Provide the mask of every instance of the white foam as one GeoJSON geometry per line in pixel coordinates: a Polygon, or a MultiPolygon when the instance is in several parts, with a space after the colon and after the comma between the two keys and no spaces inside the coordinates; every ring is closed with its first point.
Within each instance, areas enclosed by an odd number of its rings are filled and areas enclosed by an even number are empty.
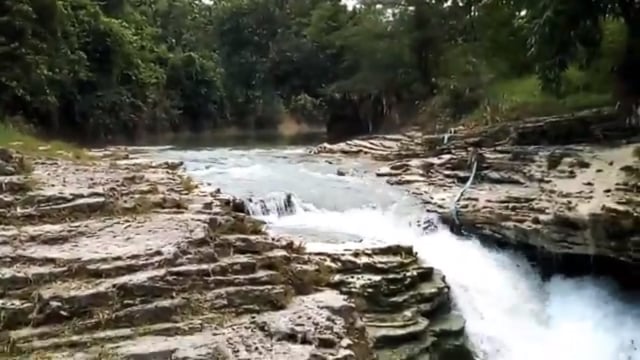
{"type": "Polygon", "coordinates": [[[476,241],[461,239],[444,230],[424,236],[406,220],[390,212],[368,208],[350,210],[342,212],[324,211],[306,212],[273,220],[278,227],[307,227],[323,230],[358,235],[363,238],[363,242],[338,245],[311,244],[314,250],[324,249],[335,251],[340,247],[355,248],[373,245],[402,243],[412,245],[424,261],[442,270],[448,280],[458,307],[467,321],[467,331],[481,359],[492,360],[640,360],[640,309],[637,304],[623,303],[619,293],[611,283],[592,278],[568,279],[557,277],[545,283],[522,257],[507,252],[489,250],[476,241]]]}
{"type": "Polygon", "coordinates": [[[234,167],[223,170],[230,176],[239,178],[254,177],[265,177],[270,175],[270,171],[268,167],[260,164],[254,164],[256,165],[234,167]]]}
{"type": "Polygon", "coordinates": [[[246,204],[250,214],[255,217],[260,218],[266,221],[271,222],[283,216],[295,214],[301,214],[310,211],[315,211],[317,210],[313,205],[302,202],[295,194],[280,192],[272,192],[263,197],[246,199],[246,204]]]}

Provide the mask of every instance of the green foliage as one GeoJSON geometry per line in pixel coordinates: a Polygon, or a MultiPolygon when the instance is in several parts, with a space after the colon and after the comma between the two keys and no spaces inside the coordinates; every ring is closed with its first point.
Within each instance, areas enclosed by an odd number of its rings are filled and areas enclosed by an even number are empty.
{"type": "Polygon", "coordinates": [[[494,82],[488,86],[484,99],[480,107],[466,117],[471,122],[483,124],[492,124],[497,122],[517,120],[524,117],[545,116],[582,110],[595,107],[607,106],[612,104],[612,98],[610,93],[605,93],[578,91],[561,98],[546,93],[541,89],[539,80],[533,75],[524,77],[498,81],[494,82]]]}
{"type": "Polygon", "coordinates": [[[544,90],[559,96],[563,93],[562,75],[574,64],[581,68],[588,68],[600,60],[620,57],[614,65],[619,65],[618,80],[626,82],[635,93],[634,96],[640,96],[640,75],[635,75],[637,71],[629,69],[640,60],[640,4],[634,0],[568,0],[564,1],[542,0],[530,6],[531,10],[528,14],[531,29],[529,42],[536,64],[536,72],[544,90]],[[626,34],[621,34],[620,24],[624,27],[626,34]]]}
{"type": "Polygon", "coordinates": [[[204,59],[196,53],[176,54],[170,59],[167,72],[166,86],[177,100],[179,112],[190,121],[189,129],[194,131],[201,130],[206,122],[212,122],[212,126],[217,127],[222,125],[219,121],[224,118],[225,105],[224,92],[222,85],[222,73],[216,58],[204,59]]]}
{"type": "MultiPolygon", "coordinates": [[[[197,0],[16,0],[0,2],[0,117],[21,116],[38,130],[95,139],[187,130],[192,131],[229,127],[248,129],[276,128],[279,122],[292,116],[301,121],[317,123],[337,121],[355,124],[356,131],[376,131],[382,123],[425,103],[442,119],[494,116],[512,118],[535,113],[549,113],[609,102],[611,90],[617,86],[610,68],[640,59],[640,11],[633,0],[581,1],[533,0],[418,0],[364,1],[351,9],[337,0],[223,0],[208,2],[197,0]]],[[[637,81],[628,65],[618,67],[622,78],[630,79],[624,88],[627,94],[637,81]]]]}

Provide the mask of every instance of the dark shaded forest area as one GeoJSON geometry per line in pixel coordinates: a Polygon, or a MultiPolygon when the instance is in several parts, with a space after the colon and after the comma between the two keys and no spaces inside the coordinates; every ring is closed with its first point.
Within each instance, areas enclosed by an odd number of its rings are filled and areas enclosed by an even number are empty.
{"type": "Polygon", "coordinates": [[[147,134],[231,128],[246,130],[273,129],[285,119],[327,128],[334,137],[378,131],[411,123],[445,123],[462,120],[486,123],[612,104],[618,101],[628,106],[640,95],[640,6],[636,0],[396,0],[362,1],[355,6],[332,0],[5,0],[0,2],[0,119],[52,134],[103,140],[118,136],[136,137],[147,134]]]}

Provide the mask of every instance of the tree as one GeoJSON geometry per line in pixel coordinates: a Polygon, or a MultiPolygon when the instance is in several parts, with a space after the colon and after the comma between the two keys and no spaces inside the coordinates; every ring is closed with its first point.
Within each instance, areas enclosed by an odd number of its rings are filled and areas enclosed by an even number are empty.
{"type": "Polygon", "coordinates": [[[640,96],[640,73],[633,68],[640,62],[640,3],[634,0],[569,0],[563,1],[545,0],[532,3],[527,7],[531,10],[528,17],[531,24],[530,44],[537,63],[536,71],[545,89],[556,94],[561,94],[561,74],[569,68],[570,63],[579,59],[582,54],[584,61],[588,62],[600,55],[604,20],[613,18],[622,20],[627,28],[626,50],[617,67],[618,80],[624,89],[623,92],[636,98],[640,96]]]}
{"type": "MultiPolygon", "coordinates": [[[[284,119],[327,124],[337,135],[352,135],[378,131],[386,126],[397,126],[420,111],[422,104],[445,104],[434,109],[451,121],[476,112],[489,97],[487,89],[502,81],[530,77],[534,70],[546,91],[561,96],[573,90],[564,79],[568,69],[587,70],[617,56],[610,38],[611,23],[624,24],[626,43],[616,67],[621,97],[638,98],[640,73],[634,68],[640,58],[640,12],[634,0],[453,0],[361,0],[357,6],[348,7],[339,0],[221,0],[207,3],[199,0],[17,0],[0,2],[0,116],[20,115],[38,130],[90,139],[107,139],[119,136],[137,137],[146,133],[188,130],[195,131],[232,126],[250,130],[275,127],[284,119]]],[[[605,91],[605,81],[596,90],[605,91]]]]}

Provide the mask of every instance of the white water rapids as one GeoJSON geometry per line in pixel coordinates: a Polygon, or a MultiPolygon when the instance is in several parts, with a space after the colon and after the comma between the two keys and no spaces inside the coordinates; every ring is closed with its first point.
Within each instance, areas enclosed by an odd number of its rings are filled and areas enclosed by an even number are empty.
{"type": "Polygon", "coordinates": [[[198,151],[167,150],[159,153],[159,157],[184,160],[188,171],[199,180],[207,181],[229,193],[247,198],[253,197],[252,212],[268,221],[271,231],[298,235],[305,239],[307,248],[319,250],[398,244],[412,245],[423,261],[441,270],[451,287],[456,306],[467,321],[466,330],[480,360],[640,360],[640,298],[619,291],[611,281],[589,277],[569,279],[557,275],[549,281],[542,281],[538,274],[523,257],[503,250],[490,249],[473,240],[461,239],[443,229],[424,235],[413,223],[424,215],[414,201],[398,188],[392,188],[369,173],[375,166],[364,161],[326,160],[304,155],[301,149],[247,150],[210,149],[198,151]],[[336,176],[336,170],[341,167],[358,170],[355,176],[336,176]],[[297,195],[286,196],[287,191],[297,195]]]}

